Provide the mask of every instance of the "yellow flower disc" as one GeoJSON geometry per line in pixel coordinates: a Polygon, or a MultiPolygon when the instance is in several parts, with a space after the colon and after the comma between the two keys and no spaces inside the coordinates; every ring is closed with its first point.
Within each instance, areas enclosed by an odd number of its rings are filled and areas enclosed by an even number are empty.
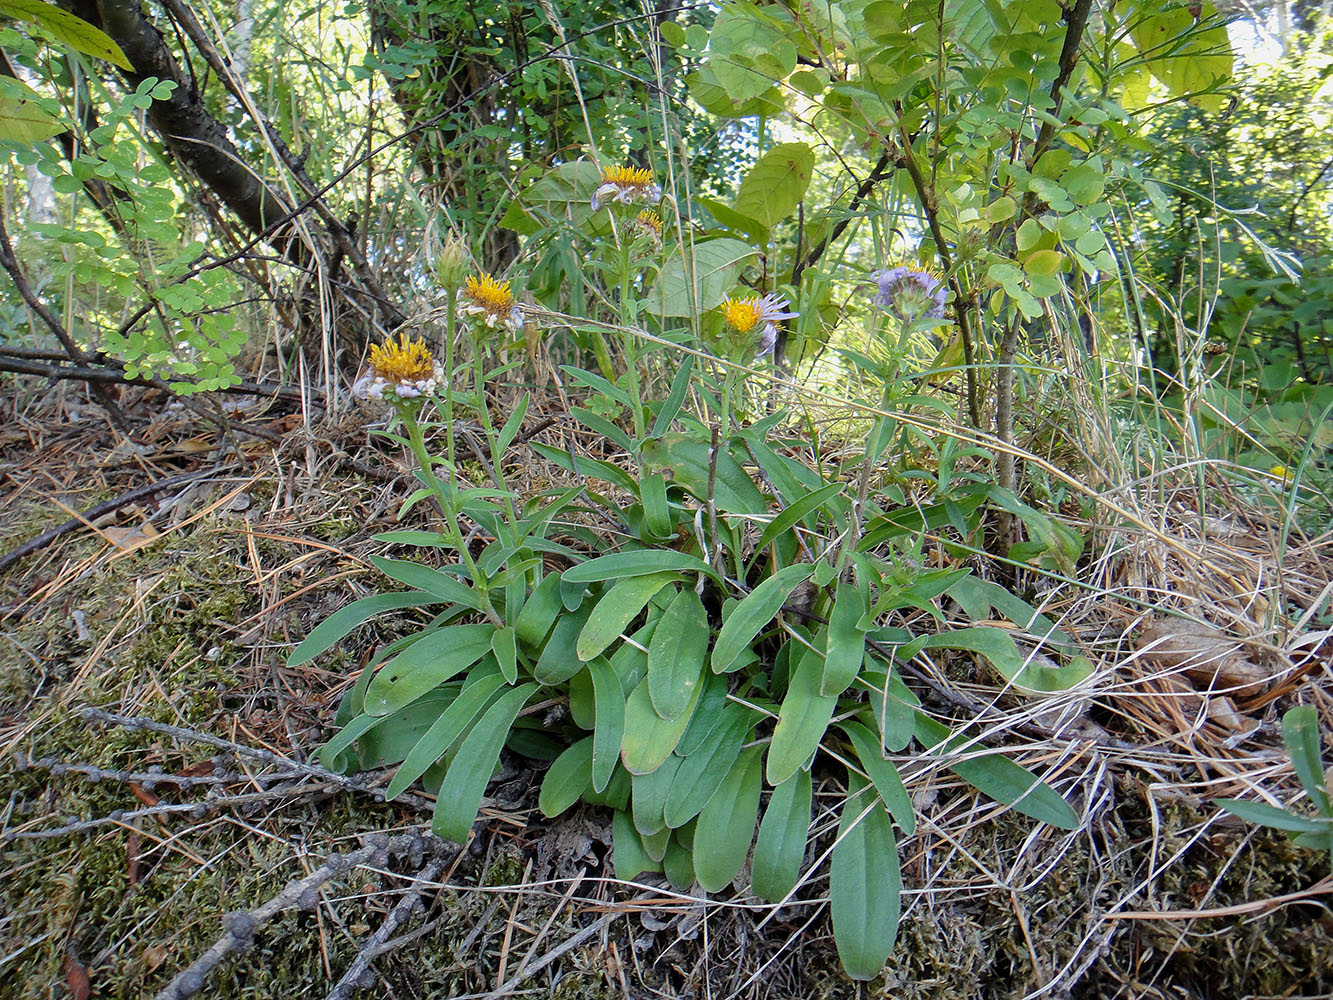
{"type": "Polygon", "coordinates": [[[510,284],[508,280],[501,282],[489,274],[482,273],[479,278],[471,275],[465,280],[464,295],[491,314],[502,314],[512,309],[516,301],[510,290],[510,284]]]}
{"type": "Polygon", "coordinates": [[[755,326],[759,319],[759,298],[756,296],[751,298],[736,300],[727,297],[722,306],[724,319],[726,323],[741,333],[747,333],[755,326]]]}
{"type": "Polygon", "coordinates": [[[434,370],[432,357],[424,341],[418,338],[410,340],[404,332],[398,342],[391,337],[381,346],[372,346],[370,352],[370,362],[375,374],[393,384],[410,383],[431,378],[434,370]]]}

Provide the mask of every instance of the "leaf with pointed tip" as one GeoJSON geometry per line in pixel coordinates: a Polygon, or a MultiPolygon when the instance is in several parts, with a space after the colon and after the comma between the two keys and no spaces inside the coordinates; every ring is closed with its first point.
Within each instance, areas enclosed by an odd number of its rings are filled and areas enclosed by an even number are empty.
{"type": "Polygon", "coordinates": [[[814,564],[799,564],[782,568],[759,584],[732,611],[723,624],[715,642],[711,662],[713,673],[725,673],[739,666],[744,652],[748,649],[758,634],[771,623],[792,591],[815,572],[814,564]]]}
{"type": "Polygon", "coordinates": [[[440,598],[432,594],[413,591],[406,593],[378,594],[355,601],[338,610],[313,629],[288,657],[287,666],[298,666],[309,662],[348,635],[358,626],[373,617],[391,610],[419,607],[442,603],[440,598]]]}
{"type": "Polygon", "coordinates": [[[385,793],[387,800],[395,798],[447,753],[491,702],[495,693],[505,686],[503,678],[497,671],[482,677],[459,694],[415,744],[399,768],[385,793]]]}
{"type": "MultiPolygon", "coordinates": [[[[949,769],[986,795],[1028,816],[1062,829],[1073,830],[1079,826],[1077,814],[1059,794],[1036,775],[1001,754],[984,753],[948,765],[949,769]]],[[[923,744],[937,753],[947,753],[965,741],[952,735],[949,729],[918,711],[916,717],[916,736],[923,744]]]]}
{"type": "Polygon", "coordinates": [[[626,701],[625,712],[625,731],[621,751],[621,761],[631,774],[645,774],[655,770],[672,754],[691,718],[704,685],[696,686],[692,701],[681,715],[670,721],[661,719],[653,709],[646,677],[637,686],[626,701]]]}
{"type": "Polygon", "coordinates": [[[773,790],[755,841],[752,865],[752,891],[761,898],[775,903],[784,898],[796,885],[805,851],[811,817],[812,795],[812,779],[809,771],[799,770],[773,790]]]}
{"type": "Polygon", "coordinates": [[[676,775],[663,807],[663,814],[667,824],[674,828],[682,826],[700,812],[718,788],[740,753],[746,737],[754,723],[755,715],[749,709],[734,703],[729,703],[720,722],[698,748],[685,757],[676,775]]]}
{"type": "Polygon", "coordinates": [[[694,848],[695,875],[699,884],[706,892],[716,892],[729,885],[743,864],[754,836],[762,785],[762,748],[757,746],[743,751],[731,768],[721,785],[700,813],[695,829],[694,848]]]}
{"type": "Polygon", "coordinates": [[[908,837],[915,833],[915,818],[911,800],[894,765],[883,757],[881,744],[866,727],[851,721],[839,723],[851,740],[860,764],[892,816],[908,837]]]}
{"type": "Polygon", "coordinates": [[[820,686],[821,695],[840,695],[853,683],[862,665],[865,655],[866,632],[858,626],[867,610],[866,593],[850,580],[840,579],[837,587],[834,605],[829,617],[827,646],[820,686]]]}
{"type": "Polygon", "coordinates": [[[593,737],[585,737],[562,752],[550,766],[543,780],[539,794],[538,805],[544,816],[551,818],[558,816],[578,801],[590,785],[593,737]]]}
{"type": "Polygon", "coordinates": [[[585,662],[597,656],[618,639],[633,620],[640,614],[651,599],[667,585],[681,581],[680,573],[662,572],[622,579],[616,582],[601,598],[592,610],[577,640],[576,649],[578,660],[585,662]]]}
{"type": "Polygon", "coordinates": [[[587,668],[592,680],[595,710],[592,762],[592,784],[596,792],[604,791],[617,765],[625,727],[625,696],[618,677],[608,661],[598,656],[588,663],[587,668]]]}
{"type": "Polygon", "coordinates": [[[384,665],[368,686],[365,701],[365,711],[372,715],[384,715],[403,707],[427,692],[467,669],[490,652],[495,627],[488,624],[451,625],[431,632],[384,665]]]}
{"type": "Polygon", "coordinates": [[[781,784],[803,767],[817,749],[829,725],[838,700],[836,695],[821,695],[819,689],[823,668],[823,658],[818,651],[806,649],[792,674],[786,695],[783,700],[768,752],[767,779],[771,786],[781,784]]]}
{"type": "Polygon", "coordinates": [[[528,699],[540,686],[530,682],[507,691],[489,707],[460,745],[439,789],[431,831],[442,839],[460,843],[465,842],[477,815],[483,795],[514,721],[528,699]]]}

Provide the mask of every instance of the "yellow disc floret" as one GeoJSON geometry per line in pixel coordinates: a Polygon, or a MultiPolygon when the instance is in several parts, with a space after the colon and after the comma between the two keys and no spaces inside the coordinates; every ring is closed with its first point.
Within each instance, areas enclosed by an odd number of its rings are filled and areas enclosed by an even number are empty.
{"type": "Polygon", "coordinates": [[[370,362],[375,374],[390,384],[413,383],[431,378],[434,371],[434,361],[424,341],[420,339],[410,339],[404,332],[397,342],[391,337],[381,346],[372,346],[370,352],[370,362]]]}
{"type": "Polygon", "coordinates": [[[653,175],[651,170],[644,168],[638,168],[627,166],[614,166],[603,168],[601,176],[603,184],[613,184],[623,188],[646,187],[653,183],[653,175]]]}
{"type": "Polygon", "coordinates": [[[479,276],[469,276],[465,281],[464,294],[476,304],[492,314],[506,313],[514,307],[515,299],[510,290],[510,282],[506,280],[502,282],[487,273],[483,273],[479,276]]]}
{"type": "Polygon", "coordinates": [[[746,333],[753,329],[760,319],[760,301],[758,295],[753,297],[736,300],[727,297],[722,306],[724,319],[727,324],[739,332],[746,333]]]}
{"type": "Polygon", "coordinates": [[[637,221],[644,227],[650,230],[660,238],[663,230],[663,221],[657,212],[649,210],[643,210],[637,216],[637,221]]]}

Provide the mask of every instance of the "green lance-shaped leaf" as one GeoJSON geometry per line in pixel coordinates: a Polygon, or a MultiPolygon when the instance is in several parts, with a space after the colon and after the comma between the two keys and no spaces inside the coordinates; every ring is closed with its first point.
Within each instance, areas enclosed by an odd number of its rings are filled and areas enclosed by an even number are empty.
{"type": "Polygon", "coordinates": [[[696,686],[693,699],[684,712],[674,720],[662,720],[653,708],[646,678],[639,683],[626,701],[625,710],[625,731],[621,749],[621,761],[631,774],[646,774],[655,770],[668,758],[676,747],[693,714],[703,685],[696,686]]]}
{"type": "Polygon", "coordinates": [[[858,776],[849,775],[848,797],[844,802],[830,869],[830,905],[835,943],[842,965],[852,979],[871,980],[881,973],[896,937],[901,910],[901,876],[892,823],[879,800],[859,793],[866,785],[858,776]]]}
{"type": "Polygon", "coordinates": [[[490,651],[495,628],[489,624],[454,625],[436,630],[419,640],[383,666],[367,688],[364,711],[372,715],[383,715],[400,708],[470,667],[490,651]]]}
{"type": "Polygon", "coordinates": [[[693,711],[690,724],[683,734],[675,750],[679,755],[688,757],[700,747],[721,721],[730,702],[727,697],[728,685],[725,677],[710,674],[704,679],[699,700],[693,711]]]}
{"type": "Polygon", "coordinates": [[[834,605],[829,618],[827,646],[820,688],[821,695],[839,695],[851,685],[859,672],[865,656],[866,632],[858,626],[867,611],[866,593],[852,582],[844,578],[838,582],[834,605]]]}
{"type": "Polygon", "coordinates": [[[656,540],[666,540],[672,536],[673,524],[665,477],[658,473],[645,475],[640,482],[640,499],[644,513],[644,526],[647,534],[656,540]]]}
{"type": "Polygon", "coordinates": [[[1282,732],[1284,741],[1292,758],[1293,767],[1301,783],[1319,811],[1326,816],[1333,816],[1329,793],[1324,786],[1324,773],[1320,756],[1320,741],[1317,712],[1313,705],[1304,705],[1293,708],[1283,715],[1282,732]]]}
{"type": "Polygon", "coordinates": [[[706,611],[699,596],[692,588],[686,587],[678,592],[667,607],[649,646],[647,672],[650,694],[655,712],[664,719],[675,719],[689,703],[704,674],[710,634],[706,611]]]}
{"type": "MultiPolygon", "coordinates": [[[[675,776],[683,759],[673,753],[655,770],[646,774],[632,775],[632,810],[635,828],[644,836],[651,836],[668,827],[664,814],[665,803],[675,776]]],[[[659,855],[653,860],[661,860],[659,855]]]]}
{"type": "Polygon", "coordinates": [[[385,721],[387,717],[377,717],[366,715],[358,715],[347,723],[338,733],[317,750],[317,758],[322,766],[331,770],[336,770],[339,756],[367,732],[385,721]]]}
{"type": "MultiPolygon", "coordinates": [[[[988,796],[1030,817],[1063,829],[1076,829],[1079,825],[1077,815],[1058,793],[1036,775],[999,753],[987,753],[948,765],[950,770],[988,796]]],[[[965,741],[960,738],[952,738],[951,730],[920,712],[916,712],[916,736],[923,744],[937,752],[948,752],[965,741]]]]}
{"type": "Polygon", "coordinates": [[[1020,689],[1047,693],[1065,690],[1087,678],[1093,669],[1091,662],[1084,658],[1078,658],[1063,668],[1053,668],[1034,662],[1027,662],[1008,633],[1004,630],[988,626],[977,626],[934,634],[926,638],[923,649],[960,649],[977,653],[985,657],[1000,675],[1020,689]]]}
{"type": "MultiPolygon", "coordinates": [[[[741,658],[759,633],[772,621],[796,586],[814,574],[814,564],[799,564],[782,568],[763,581],[741,601],[722,625],[713,650],[711,665],[714,673],[724,673],[740,665],[741,658]]],[[[822,659],[819,666],[822,675],[822,659]]]]}
{"type": "Polygon", "coordinates": [[[450,574],[410,561],[371,556],[370,560],[379,570],[392,579],[445,600],[478,610],[482,610],[483,602],[477,592],[450,574]]]}
{"type": "Polygon", "coordinates": [[[1250,822],[1294,833],[1307,833],[1322,834],[1333,830],[1333,825],[1328,818],[1303,816],[1264,803],[1246,800],[1230,799],[1214,799],[1215,804],[1250,822]]]}
{"type": "Polygon", "coordinates": [[[593,609],[579,636],[576,646],[578,660],[585,662],[597,656],[621,636],[623,632],[658,592],[668,585],[680,581],[680,574],[674,571],[620,579],[601,598],[593,609]]]}
{"type": "Polygon", "coordinates": [[[869,778],[891,815],[907,835],[915,833],[915,815],[910,798],[894,765],[882,756],[882,744],[866,727],[856,722],[847,721],[840,724],[851,740],[861,767],[869,778]]]}
{"type": "Polygon", "coordinates": [[[6,16],[39,26],[55,40],[77,51],[95,58],[104,59],[121,69],[131,71],[132,66],[117,43],[102,31],[85,21],[51,4],[37,0],[0,0],[0,16],[6,16]]]}
{"type": "Polygon", "coordinates": [[[705,562],[697,557],[685,553],[667,549],[639,549],[600,556],[565,570],[560,577],[567,583],[582,584],[661,574],[665,572],[704,573],[716,577],[715,571],[705,562]]]}
{"type": "Polygon", "coordinates": [[[915,730],[915,708],[920,706],[920,700],[887,665],[872,655],[868,655],[868,666],[861,679],[868,689],[868,700],[872,707],[885,747],[891,752],[898,752],[905,748],[911,740],[915,730]]]}
{"type": "Polygon", "coordinates": [[[547,574],[527,598],[514,623],[516,637],[525,647],[535,650],[541,646],[564,607],[561,595],[561,577],[556,574],[547,574]]]}
{"type": "Polygon", "coordinates": [[[720,722],[696,750],[685,757],[677,772],[663,807],[664,820],[673,828],[681,827],[700,812],[716,791],[739,755],[753,722],[751,710],[734,703],[729,703],[720,722]]]}
{"type": "Polygon", "coordinates": [[[425,606],[442,603],[441,599],[431,594],[418,592],[379,594],[357,600],[335,612],[313,629],[310,633],[290,654],[287,661],[287,666],[298,666],[310,661],[330,648],[367,620],[387,611],[425,606]]]}
{"type": "Polygon", "coordinates": [[[793,213],[804,196],[814,172],[815,156],[811,147],[802,142],[778,144],[761,157],[743,179],[734,207],[737,212],[759,221],[770,229],[787,219],[793,213]]]}
{"type": "Polygon", "coordinates": [[[594,695],[595,715],[592,758],[592,782],[594,790],[600,793],[605,789],[616,767],[624,735],[626,706],[624,693],[618,675],[605,658],[599,656],[590,661],[587,668],[591,676],[594,695]]]}
{"type": "Polygon", "coordinates": [[[566,749],[550,766],[543,780],[539,794],[538,805],[544,816],[551,818],[558,816],[580,799],[590,786],[593,738],[586,737],[566,749]]]}
{"type": "Polygon", "coordinates": [[[787,533],[799,522],[840,495],[847,488],[845,483],[830,483],[823,487],[800,497],[773,518],[764,529],[756,545],[756,551],[762,551],[775,539],[787,533]]]}
{"type": "Polygon", "coordinates": [[[574,612],[561,614],[545,643],[533,671],[534,679],[545,685],[555,685],[566,682],[581,670],[584,664],[577,656],[577,640],[591,613],[591,605],[585,604],[574,612]]]}
{"type": "Polygon", "coordinates": [[[460,693],[415,744],[402,763],[386,791],[386,797],[392,800],[448,752],[492,701],[494,695],[505,686],[503,678],[497,671],[481,677],[460,693]]]}
{"type": "Polygon", "coordinates": [[[617,809],[613,814],[613,873],[615,878],[627,881],[632,881],[642,874],[650,872],[660,872],[662,868],[660,863],[655,861],[649,856],[629,814],[621,809],[617,809]]]}
{"type": "Polygon", "coordinates": [[[540,687],[535,683],[528,683],[508,691],[489,708],[462,742],[439,790],[431,831],[443,839],[461,843],[465,841],[477,814],[484,793],[514,721],[528,699],[540,687]]]}
{"type": "Polygon", "coordinates": [[[735,239],[725,238],[696,243],[691,247],[675,248],[667,258],[648,297],[648,309],[664,316],[689,316],[716,308],[722,303],[749,258],[756,255],[755,249],[747,243],[735,239]]]}
{"type": "Polygon", "coordinates": [[[756,838],[752,863],[752,891],[766,901],[777,902],[785,897],[797,883],[806,846],[811,816],[812,796],[812,779],[809,771],[799,770],[773,790],[756,838]]]}
{"type": "Polygon", "coordinates": [[[760,747],[752,747],[742,752],[715,793],[704,807],[696,824],[694,842],[694,867],[699,884],[706,892],[716,892],[730,884],[744,862],[754,835],[762,784],[762,756],[760,747]]]}
{"type": "Polygon", "coordinates": [[[819,689],[823,668],[823,659],[816,650],[805,650],[790,678],[788,690],[779,711],[779,720],[774,730],[767,758],[767,780],[772,785],[778,786],[803,767],[815,751],[827,730],[838,700],[836,695],[821,695],[819,689]]]}
{"type": "Polygon", "coordinates": [[[357,762],[361,770],[395,765],[404,760],[421,737],[458,694],[458,687],[452,684],[432,691],[410,705],[383,718],[382,724],[373,727],[358,738],[356,746],[357,762]]]}
{"type": "Polygon", "coordinates": [[[491,648],[501,672],[507,683],[512,684],[517,682],[518,670],[516,633],[513,627],[497,628],[492,637],[491,648]]]}

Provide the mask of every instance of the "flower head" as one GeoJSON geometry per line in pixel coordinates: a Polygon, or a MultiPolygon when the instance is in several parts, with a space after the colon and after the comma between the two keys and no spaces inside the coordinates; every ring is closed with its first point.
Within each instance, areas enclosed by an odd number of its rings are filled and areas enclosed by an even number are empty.
{"type": "Polygon", "coordinates": [[[452,234],[439,241],[429,241],[428,245],[432,244],[432,263],[437,277],[444,286],[451,289],[457,289],[463,281],[468,267],[468,254],[466,244],[458,236],[452,234]]]}
{"type": "Polygon", "coordinates": [[[468,276],[463,289],[464,304],[461,310],[466,315],[480,317],[485,324],[492,327],[506,325],[517,331],[523,324],[522,311],[511,291],[509,280],[501,282],[489,274],[483,273],[479,276],[468,276]]]}
{"type": "Polygon", "coordinates": [[[607,199],[629,205],[638,202],[656,203],[661,197],[661,187],[654,182],[651,170],[626,166],[616,166],[603,169],[601,176],[601,184],[592,195],[591,204],[593,211],[598,211],[607,199]]]}
{"type": "Polygon", "coordinates": [[[871,276],[878,282],[878,291],[873,301],[904,322],[909,322],[918,318],[943,318],[948,291],[941,274],[935,269],[917,264],[903,264],[886,270],[876,272],[871,276]]]}
{"type": "Polygon", "coordinates": [[[757,358],[773,353],[776,343],[778,322],[797,317],[798,313],[790,310],[790,301],[775,293],[770,293],[761,297],[755,296],[738,299],[726,298],[722,305],[724,322],[736,333],[746,337],[760,327],[755,353],[757,358]]]}
{"type": "Polygon", "coordinates": [[[410,339],[404,332],[396,342],[391,336],[384,344],[370,347],[370,368],[353,386],[353,394],[360,400],[376,399],[405,400],[431,393],[445,379],[442,367],[432,356],[422,339],[410,339]]]}
{"type": "Polygon", "coordinates": [[[634,235],[647,237],[655,248],[660,248],[662,243],[663,221],[657,212],[650,210],[644,210],[639,213],[630,225],[630,230],[634,235]]]}

